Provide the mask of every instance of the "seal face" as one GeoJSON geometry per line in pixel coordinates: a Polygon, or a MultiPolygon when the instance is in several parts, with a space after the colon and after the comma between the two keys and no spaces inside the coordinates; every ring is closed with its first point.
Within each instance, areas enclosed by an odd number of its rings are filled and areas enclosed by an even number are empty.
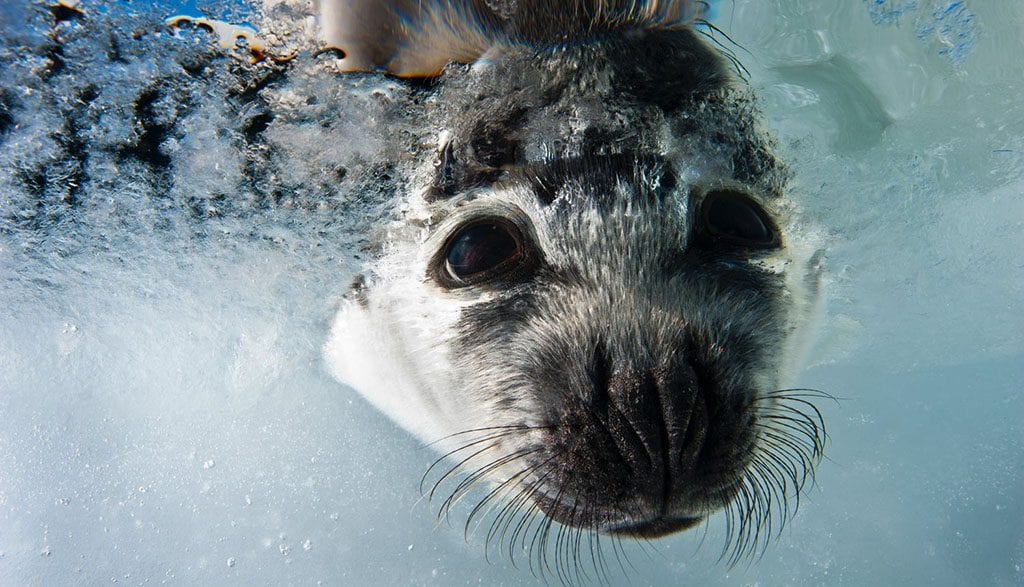
{"type": "MultiPolygon", "coordinates": [[[[649,539],[689,528],[731,503],[736,506],[736,526],[760,525],[810,471],[824,441],[820,418],[799,396],[781,389],[797,357],[818,293],[818,254],[805,240],[784,196],[786,172],[772,154],[748,92],[731,79],[720,57],[688,26],[652,26],[627,20],[565,43],[521,43],[510,33],[471,65],[451,65],[424,92],[424,135],[436,145],[433,156],[410,172],[398,215],[354,294],[339,311],[325,355],[332,372],[411,432],[445,450],[468,476],[453,492],[453,498],[481,480],[493,487],[471,516],[499,497],[509,501],[495,523],[508,531],[536,510],[566,526],[649,539]]],[[[523,20],[502,30],[522,30],[523,20]]]]}

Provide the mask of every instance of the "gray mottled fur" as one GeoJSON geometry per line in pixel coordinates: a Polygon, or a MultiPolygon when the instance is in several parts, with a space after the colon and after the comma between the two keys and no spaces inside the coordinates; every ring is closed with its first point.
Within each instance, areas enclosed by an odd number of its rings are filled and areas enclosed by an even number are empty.
{"type": "MultiPolygon", "coordinates": [[[[447,450],[472,481],[489,480],[515,507],[497,526],[539,510],[568,526],[651,537],[686,528],[745,494],[745,518],[762,520],[756,496],[776,490],[759,476],[787,457],[775,454],[769,429],[782,407],[775,399],[792,374],[817,297],[818,263],[815,246],[785,196],[787,171],[776,159],[748,90],[728,73],[721,56],[690,28],[638,19],[600,20],[590,11],[563,8],[543,10],[544,4],[527,3],[512,30],[535,32],[496,38],[473,65],[449,65],[441,76],[419,89],[426,137],[434,138],[435,152],[409,178],[406,205],[381,242],[381,256],[370,264],[356,300],[340,310],[326,355],[335,372],[407,429],[447,450]],[[528,273],[468,287],[450,287],[443,277],[444,250],[452,234],[482,218],[502,218],[520,228],[532,259],[528,273]],[[765,251],[730,247],[706,235],[700,211],[707,193],[724,190],[743,194],[757,202],[781,232],[780,244],[765,251]],[[555,43],[550,26],[567,32],[555,43]]],[[[820,449],[816,426],[806,454],[789,455],[804,469],[820,449]]]]}

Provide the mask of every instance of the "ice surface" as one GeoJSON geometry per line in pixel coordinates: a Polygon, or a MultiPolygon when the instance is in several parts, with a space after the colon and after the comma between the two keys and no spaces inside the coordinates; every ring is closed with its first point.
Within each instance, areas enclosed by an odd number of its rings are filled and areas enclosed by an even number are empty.
{"type": "MultiPolygon", "coordinates": [[[[434,456],[325,374],[319,354],[336,301],[351,277],[365,228],[378,222],[390,177],[385,162],[398,160],[376,131],[405,90],[385,80],[331,75],[309,54],[285,76],[279,66],[220,55],[201,31],[172,33],[160,24],[174,9],[142,2],[87,9],[87,18],[59,25],[59,45],[50,39],[52,14],[29,1],[0,4],[0,522],[0,584],[533,584],[538,580],[497,551],[485,559],[482,535],[463,540],[460,517],[439,526],[416,486],[434,456]]],[[[763,559],[731,568],[717,562],[722,526],[628,548],[634,584],[1024,584],[1024,260],[1024,115],[1023,10],[1014,2],[741,0],[717,3],[716,24],[732,36],[795,174],[792,193],[809,218],[830,230],[828,315],[803,383],[847,399],[824,407],[832,441],[815,488],[763,559]]],[[[209,15],[247,20],[243,8],[204,3],[209,15]]],[[[611,582],[626,582],[613,559],[611,582]]],[[[289,6],[278,4],[274,14],[287,21],[289,6]]]]}

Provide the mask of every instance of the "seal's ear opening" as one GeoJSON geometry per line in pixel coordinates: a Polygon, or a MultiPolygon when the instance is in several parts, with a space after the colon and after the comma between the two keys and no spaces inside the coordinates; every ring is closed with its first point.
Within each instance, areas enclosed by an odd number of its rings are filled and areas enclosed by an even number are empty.
{"type": "Polygon", "coordinates": [[[345,71],[377,71],[403,77],[417,78],[438,76],[448,63],[473,63],[494,46],[502,44],[521,44],[543,47],[581,41],[610,31],[630,28],[656,30],[684,28],[702,17],[705,3],[695,0],[319,0],[320,27],[325,47],[342,51],[341,67],[345,71]]]}

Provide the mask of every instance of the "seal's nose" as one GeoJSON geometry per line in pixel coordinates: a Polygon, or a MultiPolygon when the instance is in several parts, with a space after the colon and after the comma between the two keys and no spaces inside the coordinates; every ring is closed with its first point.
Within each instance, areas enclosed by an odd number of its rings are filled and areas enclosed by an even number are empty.
{"type": "Polygon", "coordinates": [[[594,388],[593,408],[606,423],[609,434],[633,477],[635,485],[650,503],[665,507],[672,501],[672,497],[691,480],[706,436],[708,421],[697,375],[687,363],[668,364],[649,369],[612,366],[602,352],[602,357],[595,357],[592,381],[594,388]]]}

